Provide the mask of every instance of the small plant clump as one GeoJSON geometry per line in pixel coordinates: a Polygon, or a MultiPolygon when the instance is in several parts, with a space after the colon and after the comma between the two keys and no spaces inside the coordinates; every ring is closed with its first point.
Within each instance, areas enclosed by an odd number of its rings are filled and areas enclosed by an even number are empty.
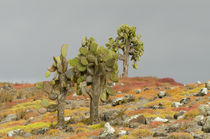
{"type": "Polygon", "coordinates": [[[190,133],[180,132],[173,132],[175,133],[171,133],[167,138],[168,139],[194,139],[194,138],[190,133]]]}

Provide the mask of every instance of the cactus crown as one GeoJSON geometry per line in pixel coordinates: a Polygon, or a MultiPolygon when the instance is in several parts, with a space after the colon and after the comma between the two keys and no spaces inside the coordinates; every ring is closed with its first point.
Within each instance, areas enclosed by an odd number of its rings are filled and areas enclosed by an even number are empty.
{"type": "Polygon", "coordinates": [[[124,24],[119,27],[118,26],[117,33],[118,37],[115,39],[114,40],[111,36],[109,39],[108,43],[106,43],[106,47],[111,50],[119,53],[119,49],[123,50],[122,51],[126,50],[123,48],[129,46],[130,48],[129,55],[131,55],[131,59],[133,62],[133,68],[137,69],[138,68],[138,64],[136,63],[140,60],[139,56],[140,57],[143,55],[144,51],[144,46],[142,41],[140,40],[141,36],[140,34],[136,34],[136,27],[127,25],[128,24],[124,24]]]}
{"type": "MultiPolygon", "coordinates": [[[[96,43],[95,39],[91,37],[92,38],[83,37],[82,41],[82,45],[80,49],[79,50],[80,54],[76,57],[74,59],[70,60],[69,61],[70,66],[72,66],[75,71],[76,72],[73,80],[77,83],[78,88],[78,95],[85,93],[85,89],[81,89],[89,85],[92,85],[92,79],[96,76],[104,76],[106,80],[109,79],[115,82],[119,81],[118,80],[118,67],[117,60],[118,56],[116,53],[105,48],[103,46],[99,47],[98,43],[96,43]]],[[[106,87],[105,88],[106,92],[110,92],[109,93],[105,93],[102,95],[104,99],[107,98],[108,94],[113,94],[113,92],[110,88],[106,87]]]]}

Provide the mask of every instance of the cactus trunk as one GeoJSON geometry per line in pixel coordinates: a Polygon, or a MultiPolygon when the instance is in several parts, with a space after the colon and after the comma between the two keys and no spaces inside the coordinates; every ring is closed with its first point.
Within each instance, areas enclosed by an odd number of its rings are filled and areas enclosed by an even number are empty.
{"type": "Polygon", "coordinates": [[[129,46],[125,46],[127,47],[123,47],[125,48],[124,53],[123,67],[123,72],[122,77],[128,77],[128,73],[129,61],[129,46]]]}
{"type": "Polygon", "coordinates": [[[98,112],[99,114],[98,110],[100,95],[102,94],[104,89],[104,85],[106,80],[104,76],[99,76],[95,75],[93,78],[93,82],[92,89],[93,87],[92,91],[93,90],[90,102],[90,118],[91,124],[95,124],[99,122],[98,112]]]}
{"type": "Polygon", "coordinates": [[[57,109],[58,107],[57,112],[58,110],[57,115],[58,123],[56,125],[57,128],[62,127],[65,125],[64,117],[65,103],[65,97],[63,92],[62,95],[61,93],[58,97],[58,101],[57,99],[58,103],[58,105],[57,109]]]}

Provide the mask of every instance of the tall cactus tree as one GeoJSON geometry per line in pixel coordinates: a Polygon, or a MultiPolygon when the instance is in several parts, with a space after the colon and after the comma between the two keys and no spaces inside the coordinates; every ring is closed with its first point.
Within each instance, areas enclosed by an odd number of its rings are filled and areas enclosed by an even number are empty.
{"type": "Polygon", "coordinates": [[[136,27],[127,25],[128,24],[124,24],[117,28],[117,34],[118,36],[114,40],[111,36],[109,39],[108,43],[106,43],[106,47],[119,54],[118,59],[123,61],[123,72],[122,77],[128,77],[129,58],[130,55],[131,57],[131,61],[133,61],[133,68],[137,69],[138,67],[138,63],[140,59],[144,52],[144,46],[142,41],[140,40],[141,36],[140,34],[136,34],[136,27]],[[121,54],[119,50],[122,50],[122,54],[121,54]]]}
{"type": "Polygon", "coordinates": [[[68,45],[63,45],[61,49],[61,55],[57,57],[53,57],[54,62],[52,66],[49,67],[47,72],[46,73],[46,77],[49,77],[51,72],[54,72],[54,77],[51,82],[52,88],[52,89],[49,94],[49,99],[53,100],[57,100],[57,104],[55,104],[51,105],[47,108],[49,112],[52,112],[57,111],[57,119],[58,121],[56,125],[56,128],[62,128],[65,124],[64,115],[65,105],[65,101],[67,94],[73,90],[71,88],[72,84],[71,82],[67,75],[68,62],[66,59],[67,53],[67,49],[68,45]]]}
{"type": "Polygon", "coordinates": [[[89,95],[90,99],[90,120],[92,124],[98,123],[99,121],[98,116],[98,112],[99,100],[105,101],[108,97],[108,96],[113,94],[113,90],[107,84],[107,80],[109,79],[112,81],[117,82],[118,80],[118,66],[117,62],[118,56],[116,53],[105,48],[103,46],[99,47],[94,38],[87,39],[87,37],[84,37],[82,41],[82,46],[79,50],[80,54],[78,56],[73,59],[69,61],[71,66],[72,66],[76,73],[75,73],[73,81],[77,83],[77,94],[79,95],[87,93],[89,95]]]}

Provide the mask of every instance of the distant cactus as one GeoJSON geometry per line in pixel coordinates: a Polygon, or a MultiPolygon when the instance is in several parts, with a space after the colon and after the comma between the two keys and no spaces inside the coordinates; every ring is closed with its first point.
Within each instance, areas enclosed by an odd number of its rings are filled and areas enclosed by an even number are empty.
{"type": "Polygon", "coordinates": [[[109,95],[113,95],[113,90],[107,84],[107,79],[111,79],[109,80],[116,82],[118,81],[118,66],[117,62],[118,56],[116,53],[105,48],[102,45],[100,48],[92,36],[91,38],[84,37],[82,41],[82,46],[79,50],[80,54],[78,56],[71,60],[69,60],[70,66],[74,67],[66,74],[72,75],[71,73],[73,69],[74,69],[75,73],[74,76],[70,76],[72,81],[76,82],[77,86],[77,94],[80,95],[86,93],[89,95],[90,99],[90,119],[92,124],[97,123],[98,123],[98,111],[99,99],[101,98],[102,101],[106,101],[109,95]]]}
{"type": "MultiPolygon", "coordinates": [[[[52,89],[49,94],[49,99],[54,100],[58,99],[57,100],[57,104],[49,105],[47,109],[50,112],[58,111],[57,115],[58,119],[58,122],[56,126],[58,128],[63,127],[65,124],[64,116],[65,102],[66,97],[68,92],[72,91],[71,90],[72,83],[71,82],[68,78],[66,72],[67,72],[68,64],[67,59],[66,61],[67,49],[68,45],[63,45],[61,49],[61,55],[57,57],[53,57],[54,62],[52,66],[48,68],[48,72],[46,73],[46,77],[49,77],[51,72],[55,72],[53,80],[51,81],[52,89]]],[[[43,103],[44,105],[46,104],[44,103],[43,103]]]]}
{"type": "Polygon", "coordinates": [[[137,69],[138,67],[138,61],[140,60],[139,58],[143,55],[144,51],[144,46],[142,41],[140,40],[141,36],[140,34],[136,34],[136,27],[127,25],[128,24],[122,24],[117,30],[117,35],[118,35],[116,39],[112,39],[114,38],[110,37],[108,43],[106,43],[106,47],[119,54],[119,55],[118,59],[123,61],[123,72],[122,77],[128,77],[129,58],[130,55],[133,62],[133,68],[137,69]],[[123,53],[124,54],[120,54],[119,50],[121,49],[123,53]]]}

